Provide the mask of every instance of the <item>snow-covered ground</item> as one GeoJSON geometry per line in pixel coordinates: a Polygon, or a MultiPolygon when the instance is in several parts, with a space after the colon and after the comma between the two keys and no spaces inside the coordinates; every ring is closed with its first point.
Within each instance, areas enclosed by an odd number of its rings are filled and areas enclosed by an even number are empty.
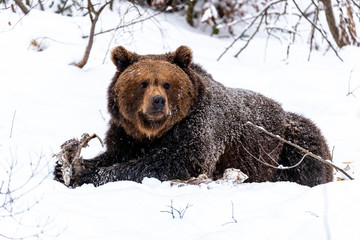
{"type": "MultiPolygon", "coordinates": [[[[1,193],[6,192],[8,184],[7,176],[11,175],[10,190],[16,189],[12,196],[14,200],[13,209],[2,208],[2,203],[7,195],[0,193],[0,239],[4,236],[18,238],[37,235],[44,239],[220,239],[360,239],[359,217],[360,213],[360,134],[360,88],[347,97],[348,92],[360,85],[360,48],[347,47],[339,52],[344,61],[340,61],[332,52],[312,52],[311,62],[307,61],[308,49],[305,35],[304,42],[292,45],[290,58],[286,60],[286,44],[271,39],[267,44],[266,39],[259,35],[237,59],[232,57],[238,48],[231,49],[220,61],[215,61],[221,53],[232,41],[228,38],[214,38],[205,33],[187,26],[179,15],[158,15],[155,20],[149,20],[112,33],[97,36],[88,64],[82,70],[70,64],[81,59],[87,42],[82,36],[89,33],[89,17],[66,17],[47,12],[33,10],[26,17],[1,9],[0,21],[0,184],[1,193]],[[279,101],[286,110],[303,114],[313,120],[321,129],[333,151],[334,162],[344,168],[349,165],[348,173],[355,177],[355,181],[341,181],[310,188],[292,183],[246,183],[236,186],[221,185],[173,187],[167,182],[162,183],[154,179],[145,179],[142,184],[126,181],[107,184],[97,188],[87,185],[72,190],[52,180],[51,172],[55,161],[52,155],[60,150],[60,146],[65,140],[81,136],[83,132],[96,133],[103,138],[107,129],[106,89],[115,71],[110,59],[108,50],[119,44],[140,54],[161,53],[174,50],[180,45],[187,45],[192,48],[195,62],[199,63],[213,75],[215,79],[231,87],[245,88],[260,92],[279,101]],[[44,50],[39,52],[30,44],[34,39],[44,50]],[[176,211],[171,215],[171,204],[175,210],[183,210],[182,218],[176,211]]],[[[117,13],[105,10],[97,26],[98,31],[116,27],[121,19],[117,13]]],[[[93,139],[89,149],[84,149],[85,158],[92,156],[103,150],[93,139]]],[[[136,12],[132,11],[125,20],[129,22],[136,12]]]]}

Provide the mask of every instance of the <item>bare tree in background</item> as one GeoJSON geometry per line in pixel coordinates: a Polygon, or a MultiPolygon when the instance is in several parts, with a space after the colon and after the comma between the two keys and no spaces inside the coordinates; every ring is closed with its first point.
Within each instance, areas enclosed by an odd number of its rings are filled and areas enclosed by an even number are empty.
{"type": "Polygon", "coordinates": [[[144,5],[146,4],[158,10],[170,9],[173,11],[180,11],[182,10],[186,12],[186,20],[191,26],[198,27],[201,25],[209,25],[212,29],[212,36],[226,31],[235,38],[233,41],[218,58],[219,59],[231,48],[240,45],[238,52],[234,55],[237,57],[247,48],[253,39],[259,32],[266,31],[269,38],[275,38],[282,42],[287,38],[287,56],[289,56],[291,46],[299,36],[299,27],[301,23],[310,24],[309,39],[309,59],[313,48],[318,49],[321,45],[315,41],[315,35],[318,33],[325,43],[325,47],[331,48],[340,60],[341,58],[338,54],[337,49],[350,45],[360,46],[360,41],[356,31],[356,24],[360,18],[360,3],[355,0],[311,0],[306,3],[299,0],[199,0],[193,1],[171,0],[164,1],[162,0],[138,0],[134,2],[144,5]],[[321,15],[325,17],[323,22],[321,15]]]}
{"type": "Polygon", "coordinates": [[[218,60],[231,48],[240,40],[245,42],[239,51],[235,55],[236,58],[249,44],[255,35],[262,29],[266,30],[269,37],[280,38],[280,36],[285,34],[289,35],[288,55],[291,46],[298,34],[297,30],[300,23],[306,21],[311,27],[309,40],[310,50],[309,57],[315,44],[314,39],[314,34],[319,33],[329,47],[334,51],[337,56],[341,59],[337,52],[336,47],[331,43],[334,42],[338,48],[348,45],[360,46],[360,40],[357,35],[356,29],[355,18],[359,19],[360,6],[353,1],[349,0],[336,0],[335,9],[331,0],[321,0],[317,2],[313,0],[306,8],[302,8],[297,0],[273,0],[271,1],[264,1],[267,3],[263,6],[259,5],[255,13],[249,19],[244,21],[246,24],[242,31],[218,58],[218,60]],[[326,24],[334,41],[329,38],[328,33],[319,19],[319,15],[324,12],[326,19],[326,24]],[[290,28],[279,25],[279,20],[282,19],[293,19],[293,21],[285,21],[293,24],[290,28]],[[339,23],[336,23],[334,8],[339,17],[339,23]]]}

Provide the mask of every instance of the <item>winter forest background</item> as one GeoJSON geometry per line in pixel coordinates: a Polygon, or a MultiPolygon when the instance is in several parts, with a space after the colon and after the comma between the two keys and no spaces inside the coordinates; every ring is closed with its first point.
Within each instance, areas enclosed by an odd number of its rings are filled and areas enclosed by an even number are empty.
{"type": "MultiPolygon", "coordinates": [[[[240,239],[360,239],[359,220],[360,202],[360,80],[360,2],[356,0],[195,0],[144,0],[132,1],[110,0],[0,0],[0,239],[240,239]],[[65,140],[80,136],[85,132],[96,133],[103,138],[107,129],[106,89],[116,69],[108,58],[110,50],[119,44],[139,54],[162,53],[175,50],[179,45],[186,45],[193,49],[194,60],[210,72],[216,80],[227,86],[255,90],[280,102],[285,110],[300,113],[313,120],[323,132],[331,149],[334,163],[356,180],[350,180],[340,171],[334,171],[334,182],[312,188],[290,183],[246,183],[235,186],[228,184],[215,184],[179,187],[153,179],[144,179],[142,184],[127,181],[112,183],[96,188],[89,184],[72,190],[51,179],[56,155],[65,140]]],[[[95,156],[104,149],[94,140],[83,152],[85,157],[95,156]]]]}

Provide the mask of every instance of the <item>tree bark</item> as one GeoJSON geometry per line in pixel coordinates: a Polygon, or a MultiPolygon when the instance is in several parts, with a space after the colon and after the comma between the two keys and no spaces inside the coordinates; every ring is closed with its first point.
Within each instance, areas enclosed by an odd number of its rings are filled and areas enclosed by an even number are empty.
{"type": "Polygon", "coordinates": [[[345,44],[342,42],[340,40],[339,30],[336,23],[333,11],[332,4],[331,0],[320,0],[324,5],[326,18],[328,25],[330,31],[333,38],[336,43],[340,48],[344,46],[345,44]]]}

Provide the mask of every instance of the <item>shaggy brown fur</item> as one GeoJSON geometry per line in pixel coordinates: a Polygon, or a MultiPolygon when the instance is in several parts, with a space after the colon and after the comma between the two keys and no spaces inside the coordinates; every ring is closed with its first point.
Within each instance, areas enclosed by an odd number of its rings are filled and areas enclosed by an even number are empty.
{"type": "Polygon", "coordinates": [[[97,186],[111,181],[126,180],[141,181],[145,177],[155,177],[161,180],[181,179],[185,180],[203,173],[215,179],[220,178],[226,168],[237,168],[249,176],[248,182],[280,181],[291,181],[310,186],[332,181],[332,168],[308,157],[296,168],[289,170],[278,170],[267,166],[258,160],[274,165],[280,164],[284,166],[294,165],[302,158],[302,154],[297,150],[246,124],[249,121],[264,128],[309,150],[325,159],[329,159],[330,155],[325,140],[318,129],[310,120],[295,114],[285,112],[278,103],[260,94],[248,90],[227,88],[217,82],[204,70],[198,65],[192,63],[192,54],[189,48],[181,46],[175,52],[158,55],[140,55],[128,51],[122,47],[115,48],[112,53],[112,60],[118,69],[108,89],[108,109],[112,117],[105,141],[107,148],[106,152],[91,160],[85,162],[85,174],[77,173],[78,179],[72,183],[74,187],[85,183],[91,183],[97,186]]]}

